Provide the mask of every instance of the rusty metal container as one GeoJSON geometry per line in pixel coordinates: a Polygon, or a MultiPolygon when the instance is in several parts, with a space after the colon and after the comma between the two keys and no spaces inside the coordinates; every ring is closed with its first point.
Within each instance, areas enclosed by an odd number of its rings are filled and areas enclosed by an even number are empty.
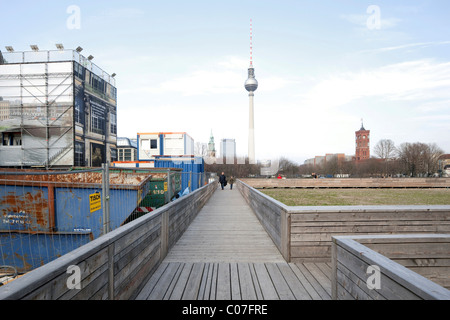
{"type": "MultiPolygon", "coordinates": [[[[13,265],[21,272],[26,272],[42,265],[77,248],[86,243],[101,236],[103,231],[103,209],[96,199],[101,195],[102,189],[101,182],[102,176],[101,172],[80,172],[68,174],[63,173],[50,175],[34,170],[10,170],[0,173],[0,265],[13,265]]],[[[130,216],[141,203],[150,191],[151,175],[147,172],[110,172],[110,231],[130,220],[130,216]]]]}

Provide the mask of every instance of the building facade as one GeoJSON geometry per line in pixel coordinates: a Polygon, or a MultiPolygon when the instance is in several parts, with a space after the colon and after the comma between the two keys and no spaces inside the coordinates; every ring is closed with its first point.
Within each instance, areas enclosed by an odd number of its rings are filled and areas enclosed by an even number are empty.
{"type": "Polygon", "coordinates": [[[117,138],[118,162],[132,162],[137,161],[137,144],[136,140],[131,139],[124,137],[117,138]]]}
{"type": "Polygon", "coordinates": [[[226,163],[234,163],[234,160],[237,155],[236,152],[236,143],[235,139],[222,139],[220,143],[221,157],[226,159],[226,163]]]}
{"type": "Polygon", "coordinates": [[[194,155],[194,139],[185,132],[156,132],[154,133],[137,133],[138,161],[148,161],[155,160],[156,157],[161,156],[173,156],[194,155]]]}
{"type": "Polygon", "coordinates": [[[363,123],[360,129],[360,130],[356,131],[355,134],[356,138],[356,142],[355,161],[362,161],[370,159],[370,130],[365,129],[363,123]]]}
{"type": "Polygon", "coordinates": [[[36,51],[27,52],[12,52],[0,53],[0,97],[1,105],[0,134],[2,138],[0,149],[0,167],[39,167],[50,168],[79,166],[84,167],[100,167],[102,163],[117,161],[117,92],[114,78],[87,59],[76,50],[36,51]]]}

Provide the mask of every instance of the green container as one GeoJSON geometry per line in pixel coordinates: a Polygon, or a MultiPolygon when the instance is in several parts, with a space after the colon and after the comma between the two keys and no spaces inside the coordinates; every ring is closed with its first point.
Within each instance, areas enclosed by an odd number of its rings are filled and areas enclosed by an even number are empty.
{"type": "Polygon", "coordinates": [[[158,208],[163,206],[170,201],[169,197],[173,197],[181,191],[181,169],[170,169],[171,181],[170,185],[171,189],[169,193],[167,179],[167,169],[151,169],[152,178],[150,182],[150,188],[149,192],[142,202],[140,206],[145,207],[158,208]]]}

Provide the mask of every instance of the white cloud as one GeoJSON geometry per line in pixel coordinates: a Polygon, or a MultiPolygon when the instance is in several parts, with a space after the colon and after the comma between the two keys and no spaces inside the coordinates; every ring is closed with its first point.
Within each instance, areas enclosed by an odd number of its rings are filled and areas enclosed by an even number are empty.
{"type": "Polygon", "coordinates": [[[340,74],[331,76],[327,79],[321,81],[312,88],[307,94],[305,98],[305,103],[311,107],[330,108],[338,107],[359,99],[364,98],[379,97],[385,100],[406,100],[410,101],[424,99],[450,99],[450,93],[447,88],[450,87],[450,62],[444,63],[437,63],[430,60],[419,60],[389,65],[376,69],[357,72],[340,74]]]}
{"type": "Polygon", "coordinates": [[[442,45],[446,45],[450,44],[450,41],[436,41],[434,42],[425,42],[413,43],[396,46],[386,47],[370,50],[364,50],[359,52],[362,53],[380,53],[393,51],[406,49],[419,48],[424,48],[434,46],[442,45]]]}

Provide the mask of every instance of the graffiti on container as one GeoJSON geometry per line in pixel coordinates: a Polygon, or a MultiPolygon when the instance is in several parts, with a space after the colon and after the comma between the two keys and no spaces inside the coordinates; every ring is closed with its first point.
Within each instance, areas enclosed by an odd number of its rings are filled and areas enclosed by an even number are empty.
{"type": "Polygon", "coordinates": [[[1,224],[9,225],[9,227],[30,230],[46,230],[49,226],[49,216],[48,218],[49,210],[48,201],[43,191],[41,190],[33,190],[32,192],[28,192],[21,194],[16,194],[16,192],[8,192],[7,194],[0,198],[0,214],[2,217],[1,224]]]}
{"type": "Polygon", "coordinates": [[[32,222],[28,213],[22,211],[18,213],[12,213],[4,215],[3,219],[3,223],[6,224],[11,224],[11,225],[15,224],[19,224],[23,225],[27,224],[31,224],[32,222]]]}

